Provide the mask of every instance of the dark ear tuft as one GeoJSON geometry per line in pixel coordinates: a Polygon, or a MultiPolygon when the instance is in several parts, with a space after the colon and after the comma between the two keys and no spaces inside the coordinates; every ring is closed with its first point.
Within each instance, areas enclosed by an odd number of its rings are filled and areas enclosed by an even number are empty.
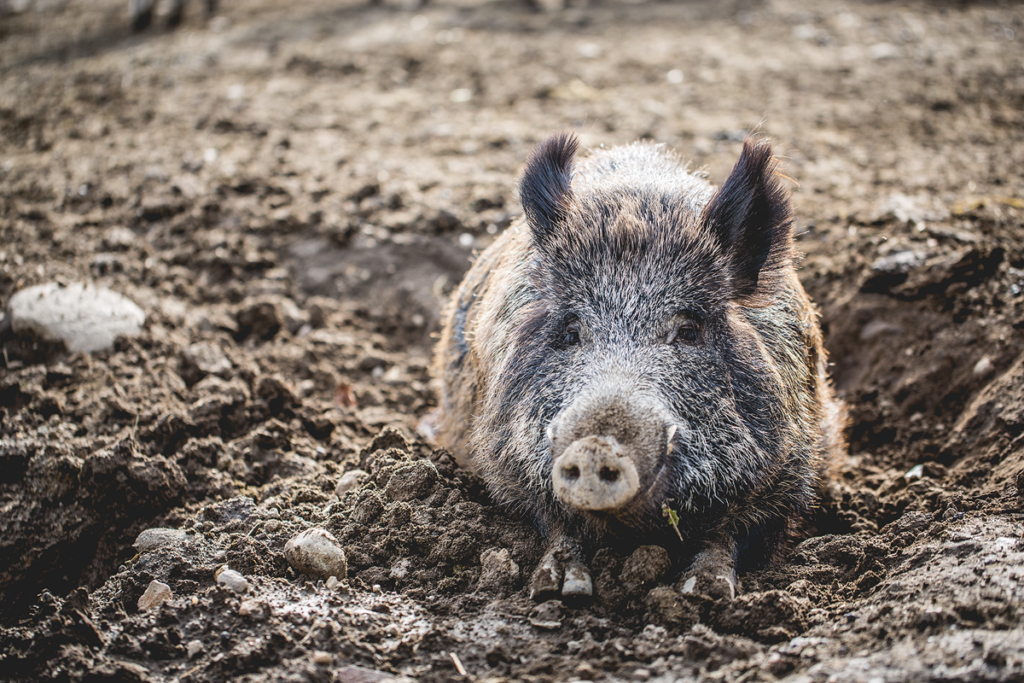
{"type": "Polygon", "coordinates": [[[536,147],[528,161],[519,182],[520,199],[536,242],[541,243],[547,240],[565,217],[571,200],[571,181],[573,160],[579,146],[579,140],[573,132],[562,132],[551,137],[536,147]]]}
{"type": "Polygon", "coordinates": [[[770,142],[766,139],[746,138],[742,152],[728,178],[714,196],[703,212],[702,221],[717,239],[728,259],[732,284],[731,298],[764,303],[776,286],[785,266],[790,263],[793,255],[792,239],[793,215],[787,191],[777,174],[770,142]]]}

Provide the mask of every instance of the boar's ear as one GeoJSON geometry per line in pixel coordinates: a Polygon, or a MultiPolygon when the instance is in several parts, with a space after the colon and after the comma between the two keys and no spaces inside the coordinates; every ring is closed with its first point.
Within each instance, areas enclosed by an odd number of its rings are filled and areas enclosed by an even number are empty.
{"type": "Polygon", "coordinates": [[[520,199],[536,243],[542,244],[554,233],[558,226],[566,217],[572,196],[571,181],[573,160],[579,146],[579,140],[573,132],[562,132],[551,137],[537,146],[529,158],[519,182],[520,199]]]}
{"type": "Polygon", "coordinates": [[[776,163],[772,156],[771,143],[766,139],[746,138],[741,155],[727,179],[703,211],[702,222],[717,239],[728,259],[732,285],[731,298],[745,300],[751,304],[764,304],[777,285],[786,265],[791,262],[793,254],[792,238],[793,216],[788,194],[776,172],[776,163]]]}

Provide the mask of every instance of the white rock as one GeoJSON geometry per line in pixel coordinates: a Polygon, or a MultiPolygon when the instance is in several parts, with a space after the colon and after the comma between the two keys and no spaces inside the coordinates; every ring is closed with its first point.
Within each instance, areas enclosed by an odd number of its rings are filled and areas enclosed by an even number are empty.
{"type": "Polygon", "coordinates": [[[875,260],[871,267],[873,271],[887,273],[906,273],[920,265],[925,261],[926,256],[922,251],[904,250],[899,250],[886,255],[875,260]]]}
{"type": "Polygon", "coordinates": [[[222,586],[237,593],[242,594],[248,591],[250,587],[248,581],[238,572],[224,566],[219,569],[215,574],[216,582],[222,586]]]}
{"type": "Polygon", "coordinates": [[[871,46],[868,50],[869,55],[872,60],[878,61],[895,58],[901,55],[899,48],[892,44],[883,42],[871,46]]]}
{"type": "Polygon", "coordinates": [[[107,248],[113,250],[121,250],[126,249],[137,240],[134,231],[124,226],[115,226],[109,230],[104,238],[104,242],[107,248]]]}
{"type": "Polygon", "coordinates": [[[335,576],[342,580],[347,578],[347,562],[343,551],[335,537],[322,528],[314,527],[302,532],[287,542],[284,551],[285,557],[291,566],[297,571],[324,578],[335,576]]]}
{"type": "Polygon", "coordinates": [[[349,491],[359,487],[365,479],[369,476],[367,472],[359,469],[355,469],[345,473],[338,482],[335,493],[340,497],[349,491]]]}
{"type": "Polygon", "coordinates": [[[147,552],[165,546],[182,544],[187,538],[187,533],[181,530],[166,528],[151,528],[145,530],[139,534],[133,545],[140,553],[147,552]]]}
{"type": "Polygon", "coordinates": [[[190,640],[186,646],[187,650],[187,657],[190,661],[193,659],[204,650],[202,642],[198,640],[190,640]]]}
{"type": "Polygon", "coordinates": [[[979,378],[984,377],[991,373],[994,368],[994,365],[991,359],[987,356],[983,356],[975,365],[973,369],[973,374],[979,378]]]}
{"type": "Polygon", "coordinates": [[[19,290],[8,302],[7,310],[12,329],[17,334],[34,333],[49,341],[62,341],[70,352],[84,351],[90,352],[108,349],[119,335],[136,336],[145,322],[145,313],[135,303],[123,296],[108,289],[76,283],[66,286],[54,282],[19,290]]]}
{"type": "Polygon", "coordinates": [[[173,596],[171,589],[168,585],[154,579],[148,586],[145,592],[139,599],[137,604],[139,611],[148,611],[157,608],[161,604],[173,596]]]}

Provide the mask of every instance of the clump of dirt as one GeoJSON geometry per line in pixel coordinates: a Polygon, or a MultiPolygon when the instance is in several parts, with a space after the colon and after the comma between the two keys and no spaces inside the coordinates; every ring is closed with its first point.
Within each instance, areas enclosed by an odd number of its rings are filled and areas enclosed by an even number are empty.
{"type": "Polygon", "coordinates": [[[90,281],[124,294],[147,312],[142,333],[97,353],[75,353],[0,326],[0,668],[10,680],[588,680],[1017,680],[1024,676],[1024,493],[1024,71],[1017,51],[1024,24],[1014,7],[920,4],[571,2],[543,13],[532,3],[450,0],[412,9],[390,3],[221,3],[218,17],[192,11],[173,32],[158,18],[146,33],[131,34],[122,0],[0,4],[0,303],[32,284],[90,281]],[[572,126],[592,148],[647,138],[668,144],[720,183],[758,121],[785,162],[800,217],[801,279],[821,311],[834,380],[849,409],[850,456],[838,463],[803,539],[774,565],[743,577],[735,596],[690,593],[677,583],[688,552],[672,534],[601,548],[591,558],[596,596],[585,602],[531,602],[525,586],[544,545],[536,529],[490,500],[481,481],[415,435],[418,422],[436,405],[428,369],[439,312],[476,253],[517,218],[514,179],[533,145],[553,131],[572,126]],[[299,574],[284,557],[287,541],[313,527],[333,535],[346,556],[346,577],[299,574]],[[146,611],[138,603],[153,581],[167,585],[171,597],[146,611]],[[226,566],[243,578],[220,581],[226,566]]]}

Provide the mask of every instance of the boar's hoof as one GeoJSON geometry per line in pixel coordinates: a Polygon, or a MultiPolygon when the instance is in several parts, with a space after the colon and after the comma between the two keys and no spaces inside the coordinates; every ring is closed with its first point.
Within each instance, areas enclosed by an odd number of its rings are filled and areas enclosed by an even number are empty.
{"type": "Polygon", "coordinates": [[[570,561],[566,567],[562,588],[562,595],[566,597],[588,597],[593,595],[593,588],[591,576],[586,566],[582,563],[578,561],[570,561]]]}
{"type": "Polygon", "coordinates": [[[639,478],[634,463],[622,454],[622,449],[613,437],[601,436],[590,436],[573,442],[555,461],[552,475],[555,494],[565,503],[579,509],[597,511],[619,509],[633,499],[639,488],[639,478]]]}
{"type": "Polygon", "coordinates": [[[589,597],[594,593],[591,576],[585,564],[574,556],[563,547],[555,545],[545,554],[532,576],[530,592],[531,598],[538,601],[560,594],[567,598],[578,598],[589,597]]]}
{"type": "Polygon", "coordinates": [[[681,578],[678,585],[681,593],[704,595],[716,601],[721,600],[733,601],[737,592],[737,579],[734,559],[729,549],[720,545],[713,545],[696,555],[690,567],[681,578]]]}

